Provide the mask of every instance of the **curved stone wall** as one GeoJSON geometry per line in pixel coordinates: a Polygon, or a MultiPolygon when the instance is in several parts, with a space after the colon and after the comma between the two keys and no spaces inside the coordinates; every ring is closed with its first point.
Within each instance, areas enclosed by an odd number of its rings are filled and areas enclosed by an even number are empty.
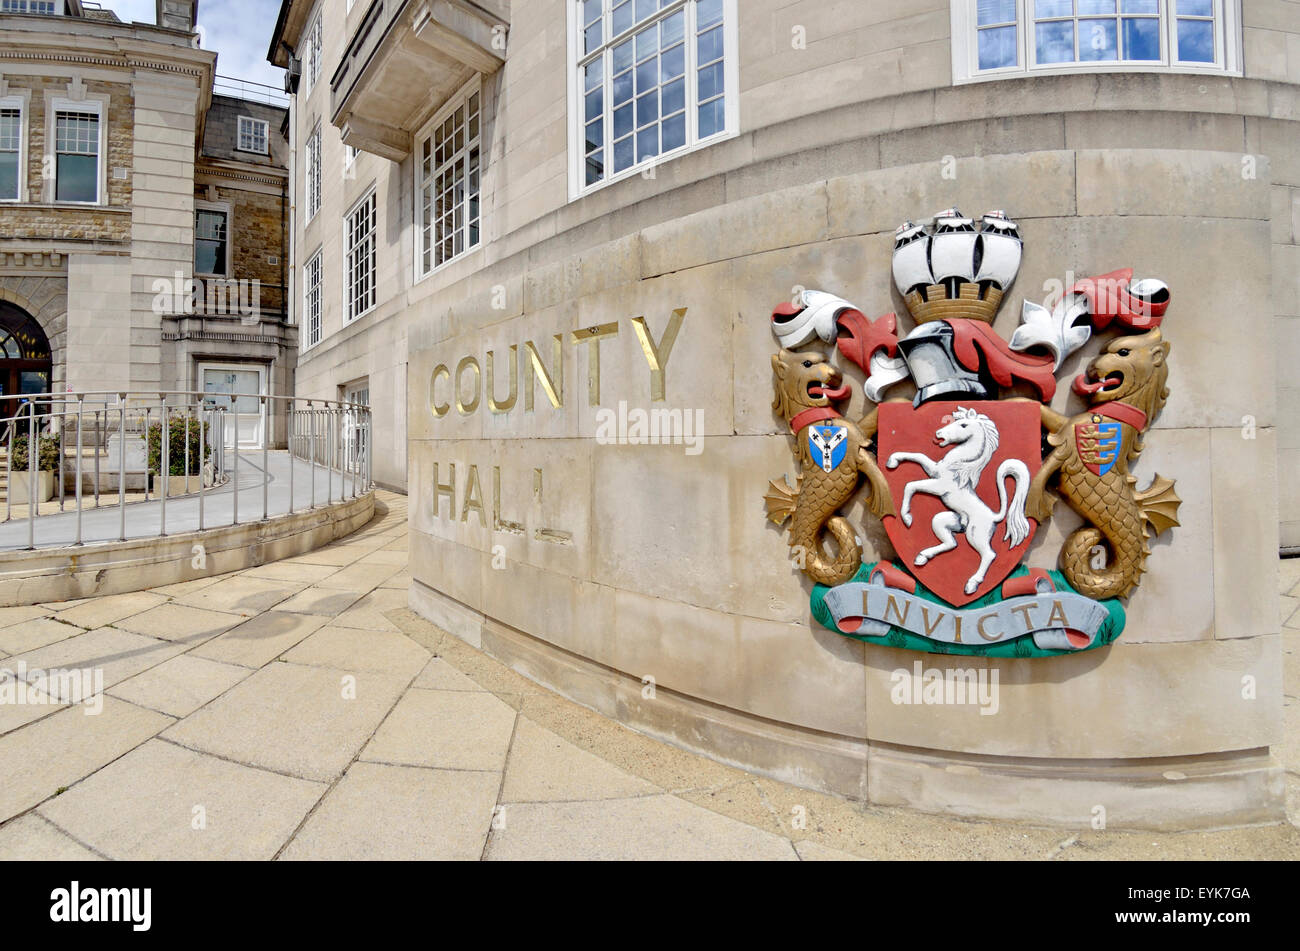
{"type": "MultiPolygon", "coordinates": [[[[1277,535],[1274,322],[1280,310],[1271,249],[1275,175],[1294,179],[1294,86],[1178,76],[1077,76],[941,90],[847,107],[766,129],[752,148],[783,142],[788,153],[707,175],[739,147],[732,142],[685,158],[621,192],[646,191],[645,199],[519,248],[413,309],[407,388],[414,608],[543,682],[627,724],[747,768],[880,804],[1084,825],[1103,808],[1111,826],[1179,828],[1276,819],[1283,815],[1283,776],[1268,747],[1281,741],[1281,649],[1275,605],[1277,535]],[[891,310],[912,326],[889,274],[894,227],[955,204],[971,215],[1005,207],[1025,235],[1025,262],[994,326],[1005,339],[1019,322],[1021,299],[1041,302],[1053,287],[1126,266],[1169,282],[1174,299],[1162,331],[1171,344],[1170,400],[1149,435],[1136,475],[1144,486],[1156,472],[1177,479],[1182,525],[1158,539],[1118,644],[1079,655],[1021,660],[957,658],[865,645],[825,630],[809,616],[809,583],[790,564],[787,535],[763,517],[767,481],[795,473],[790,433],[772,411],[770,310],[798,287],[824,289],[856,303],[870,318],[891,310]],[[999,672],[998,708],[896,704],[893,674],[924,668],[977,667],[999,672]],[[672,445],[618,444],[620,418],[656,407],[702,421],[702,442],[672,445]]],[[[1027,563],[1049,568],[1078,519],[1062,505],[1034,540],[1027,563]]],[[[858,498],[850,514],[873,561],[893,550],[858,498]]],[[[1110,337],[1102,335],[1065,363],[1058,376],[1068,382],[1110,337]]],[[[1075,413],[1083,404],[1062,384],[1052,406],[1075,413]]],[[[848,371],[855,393],[847,417],[861,415],[860,373],[848,371]]]]}

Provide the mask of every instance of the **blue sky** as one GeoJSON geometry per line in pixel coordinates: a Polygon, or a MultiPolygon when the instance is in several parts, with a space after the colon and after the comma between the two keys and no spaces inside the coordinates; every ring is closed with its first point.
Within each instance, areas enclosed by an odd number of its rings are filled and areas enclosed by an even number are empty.
{"type": "MultiPolygon", "coordinates": [[[[224,76],[266,83],[282,89],[283,73],[266,62],[265,57],[280,5],[279,0],[199,0],[199,22],[203,46],[218,53],[217,72],[224,76]]],[[[101,0],[102,6],[113,11],[121,20],[154,23],[156,0],[101,0]]]]}

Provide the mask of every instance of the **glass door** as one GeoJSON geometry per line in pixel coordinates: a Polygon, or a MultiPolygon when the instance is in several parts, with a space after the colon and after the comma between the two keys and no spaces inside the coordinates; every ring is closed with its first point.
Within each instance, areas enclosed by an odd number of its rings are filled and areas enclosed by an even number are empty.
{"type": "MultiPolygon", "coordinates": [[[[240,449],[261,448],[265,430],[264,406],[257,396],[265,392],[263,369],[220,366],[205,366],[200,369],[206,408],[223,409],[229,414],[238,413],[237,440],[240,449]]],[[[225,429],[227,447],[233,448],[236,435],[235,417],[228,414],[225,429]]]]}

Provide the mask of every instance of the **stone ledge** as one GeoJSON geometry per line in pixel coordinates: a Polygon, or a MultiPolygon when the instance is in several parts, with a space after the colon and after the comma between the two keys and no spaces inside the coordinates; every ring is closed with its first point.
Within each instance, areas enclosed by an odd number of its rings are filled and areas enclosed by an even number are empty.
{"type": "Polygon", "coordinates": [[[370,521],[375,510],[373,491],[358,498],[326,507],[256,522],[148,539],[0,554],[0,606],[7,607],[61,601],[138,591],[244,569],[308,552],[351,533],[370,521]],[[202,544],[207,564],[202,568],[193,568],[193,546],[202,544]]]}

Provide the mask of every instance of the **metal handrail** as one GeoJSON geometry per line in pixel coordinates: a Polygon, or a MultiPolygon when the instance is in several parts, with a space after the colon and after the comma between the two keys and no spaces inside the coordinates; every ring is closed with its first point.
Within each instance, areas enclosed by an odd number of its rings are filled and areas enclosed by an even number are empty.
{"type": "Polygon", "coordinates": [[[90,390],[65,393],[21,394],[19,411],[0,420],[0,448],[5,449],[5,472],[8,482],[1,532],[10,521],[27,521],[26,549],[36,548],[36,522],[66,513],[69,500],[66,483],[69,474],[74,479],[75,545],[84,545],[83,514],[86,510],[86,480],[92,480],[94,505],[89,510],[103,508],[104,475],[116,478],[118,520],[117,541],[128,539],[127,504],[157,501],[158,531],[132,537],[166,537],[172,472],[171,438],[176,427],[184,426],[184,493],[197,496],[197,530],[240,524],[239,458],[251,450],[240,448],[240,402],[256,399],[261,422],[261,520],[302,510],[298,480],[309,479],[308,510],[316,508],[316,479],[319,468],[326,477],[326,506],[334,503],[336,475],[339,501],[356,498],[373,488],[371,451],[373,430],[370,407],[357,403],[255,393],[216,393],[194,390],[152,391],[90,390]],[[288,453],[288,510],[272,513],[270,493],[272,425],[283,419],[284,433],[277,439],[288,453]],[[41,513],[39,472],[42,439],[55,438],[58,510],[41,513]],[[26,517],[15,513],[14,452],[19,439],[27,445],[26,517]],[[230,521],[219,526],[209,525],[207,495],[229,485],[230,521]],[[145,457],[139,468],[128,468],[127,442],[134,432],[143,441],[145,457]],[[143,476],[143,499],[127,503],[126,484],[134,473],[143,476]],[[159,444],[157,466],[150,466],[149,450],[156,431],[159,444]],[[68,436],[74,426],[76,454],[70,465],[68,436]],[[114,434],[118,437],[117,459],[107,454],[114,434]],[[190,493],[190,479],[198,475],[198,493],[190,493]],[[192,453],[192,433],[197,429],[197,460],[192,453]],[[93,452],[87,453],[86,436],[90,433],[93,452]],[[155,482],[156,499],[150,497],[151,482],[155,482]]]}

